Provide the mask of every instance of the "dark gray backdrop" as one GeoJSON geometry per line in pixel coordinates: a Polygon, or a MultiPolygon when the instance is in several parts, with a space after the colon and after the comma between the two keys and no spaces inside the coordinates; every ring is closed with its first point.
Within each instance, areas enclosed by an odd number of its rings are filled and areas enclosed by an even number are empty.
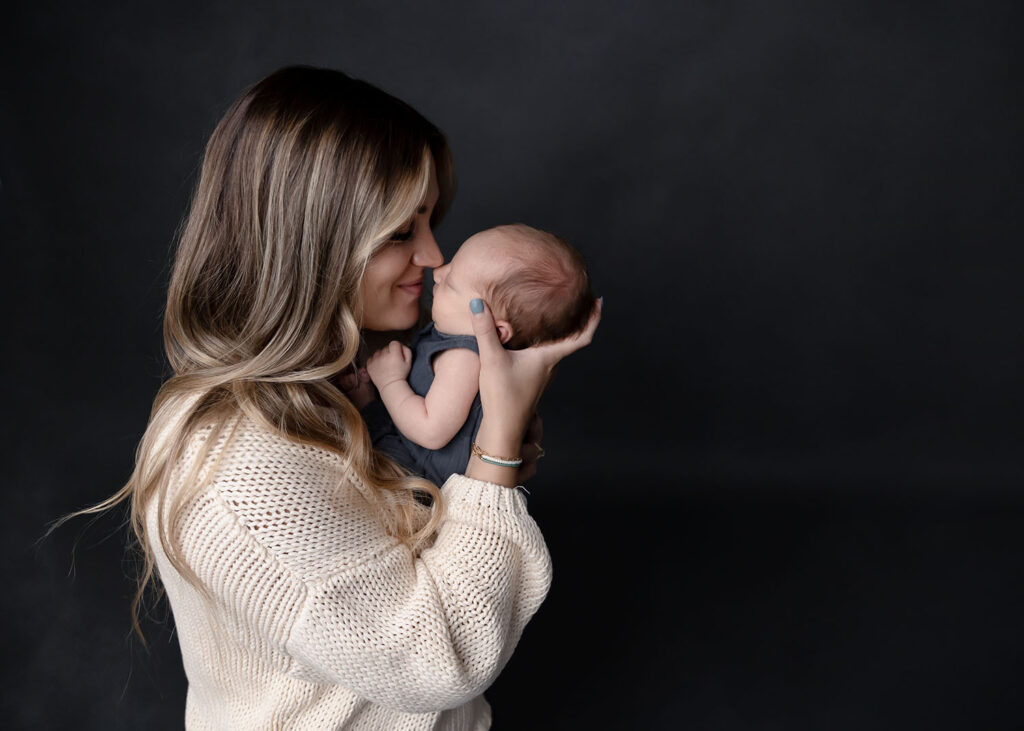
{"type": "Polygon", "coordinates": [[[4,572],[9,591],[3,640],[5,724],[27,728],[179,728],[186,686],[171,622],[149,621],[150,654],[128,637],[131,576],[119,514],[73,524],[37,545],[46,520],[109,495],[124,482],[164,370],[159,327],[171,248],[206,139],[219,116],[244,87],[283,64],[334,66],[371,81],[411,103],[448,133],[456,155],[461,187],[453,211],[437,235],[447,257],[470,232],[516,219],[559,232],[583,249],[607,311],[595,345],[566,362],[543,405],[549,454],[533,484],[530,505],[551,546],[556,570],[553,592],[490,694],[498,728],[1011,728],[1024,722],[1015,694],[1022,678],[1021,524],[1021,249],[1020,3],[1007,2],[575,2],[564,3],[180,3],[155,10],[68,2],[21,4],[5,21],[0,207],[5,261],[4,572]]]}

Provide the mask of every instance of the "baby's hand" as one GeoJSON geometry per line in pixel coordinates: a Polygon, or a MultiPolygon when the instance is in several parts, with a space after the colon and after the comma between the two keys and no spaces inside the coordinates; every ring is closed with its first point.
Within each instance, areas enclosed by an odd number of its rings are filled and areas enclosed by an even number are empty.
{"type": "Polygon", "coordinates": [[[396,381],[405,380],[411,370],[412,358],[411,350],[398,341],[391,341],[388,346],[377,351],[368,361],[366,367],[370,377],[379,390],[396,381]]]}
{"type": "Polygon", "coordinates": [[[374,391],[366,367],[360,369],[355,373],[348,373],[341,377],[339,382],[341,389],[349,399],[358,409],[362,409],[375,398],[374,391]]]}

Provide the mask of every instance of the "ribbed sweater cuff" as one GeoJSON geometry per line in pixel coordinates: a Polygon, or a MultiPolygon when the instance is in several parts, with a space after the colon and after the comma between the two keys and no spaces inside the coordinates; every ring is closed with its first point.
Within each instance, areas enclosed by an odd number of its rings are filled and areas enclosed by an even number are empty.
{"type": "Polygon", "coordinates": [[[484,481],[473,479],[460,474],[452,474],[442,487],[445,503],[450,506],[462,505],[467,507],[495,509],[517,515],[527,514],[526,500],[521,491],[484,481]]]}

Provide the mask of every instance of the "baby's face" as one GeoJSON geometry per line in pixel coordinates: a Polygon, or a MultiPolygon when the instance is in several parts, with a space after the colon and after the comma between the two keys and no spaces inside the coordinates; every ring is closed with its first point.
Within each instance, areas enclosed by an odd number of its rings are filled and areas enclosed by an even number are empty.
{"type": "Polygon", "coordinates": [[[434,285],[433,289],[432,320],[439,331],[451,334],[474,334],[469,304],[473,298],[484,298],[490,284],[498,280],[507,270],[507,237],[498,232],[487,230],[474,235],[464,242],[450,262],[433,270],[434,285]]]}

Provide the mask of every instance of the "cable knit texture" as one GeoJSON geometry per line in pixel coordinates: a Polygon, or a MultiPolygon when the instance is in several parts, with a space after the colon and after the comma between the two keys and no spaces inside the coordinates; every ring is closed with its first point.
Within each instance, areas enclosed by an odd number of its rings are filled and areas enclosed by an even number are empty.
{"type": "MultiPolygon", "coordinates": [[[[199,478],[214,470],[208,486],[186,506],[180,535],[185,559],[211,594],[208,600],[173,569],[157,540],[153,541],[159,574],[172,607],[189,685],[185,721],[188,729],[488,729],[491,710],[482,696],[509,658],[526,624],[544,599],[552,576],[547,548],[520,492],[454,474],[442,488],[447,514],[432,544],[417,557],[383,531],[367,497],[369,488],[353,474],[343,472],[340,457],[328,451],[294,442],[245,417],[239,417],[233,439],[219,438],[204,464],[199,478]]],[[[210,433],[208,428],[194,435],[172,477],[172,491],[177,490],[210,433]]],[[[156,505],[146,515],[151,537],[157,535],[156,505]]]]}

